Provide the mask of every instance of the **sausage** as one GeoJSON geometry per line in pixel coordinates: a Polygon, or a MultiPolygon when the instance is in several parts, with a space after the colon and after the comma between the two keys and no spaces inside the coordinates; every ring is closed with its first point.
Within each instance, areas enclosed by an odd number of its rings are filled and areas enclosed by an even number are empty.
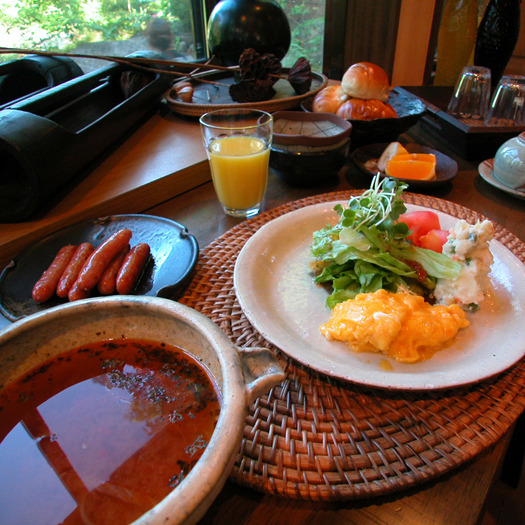
{"type": "Polygon", "coordinates": [[[93,252],[94,248],[92,244],[88,242],[85,242],[79,245],[58,283],[56,293],[58,297],[64,298],[68,297],[69,290],[77,279],[79,274],[87,259],[93,252]]]}
{"type": "Polygon", "coordinates": [[[64,271],[69,263],[75,252],[77,247],[74,245],[68,245],[61,248],[48,268],[44,272],[40,278],[35,284],[32,290],[32,296],[34,300],[40,303],[47,301],[55,294],[58,283],[64,271]]]}
{"type": "Polygon", "coordinates": [[[78,278],[73,284],[70,289],[68,293],[68,300],[71,301],[75,301],[89,297],[91,294],[91,290],[85,290],[79,287],[78,284],[78,278]]]}
{"type": "Polygon", "coordinates": [[[139,243],[130,250],[124,261],[117,277],[116,288],[118,293],[125,295],[131,293],[138,281],[150,256],[150,246],[145,243],[139,243]]]}
{"type": "Polygon", "coordinates": [[[110,295],[115,293],[117,276],[120,270],[126,256],[130,250],[129,243],[125,248],[121,250],[106,269],[103,274],[97,286],[98,291],[103,295],[110,295]]]}
{"type": "Polygon", "coordinates": [[[122,229],[115,233],[94,251],[86,262],[79,275],[76,282],[77,287],[89,292],[96,287],[102,275],[113,259],[130,241],[132,234],[131,230],[127,229],[122,229]]]}

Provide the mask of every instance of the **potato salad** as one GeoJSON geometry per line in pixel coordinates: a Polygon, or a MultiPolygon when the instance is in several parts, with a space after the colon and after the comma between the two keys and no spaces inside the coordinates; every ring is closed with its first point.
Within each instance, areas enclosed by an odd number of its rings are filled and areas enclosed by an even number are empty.
{"type": "Polygon", "coordinates": [[[489,220],[479,221],[472,225],[463,220],[459,220],[451,230],[447,241],[443,247],[443,253],[461,264],[460,275],[455,279],[438,279],[434,293],[434,297],[439,304],[457,304],[464,308],[471,310],[476,310],[485,297],[485,293],[488,287],[490,268],[493,262],[493,257],[488,244],[493,237],[493,225],[489,220]]]}

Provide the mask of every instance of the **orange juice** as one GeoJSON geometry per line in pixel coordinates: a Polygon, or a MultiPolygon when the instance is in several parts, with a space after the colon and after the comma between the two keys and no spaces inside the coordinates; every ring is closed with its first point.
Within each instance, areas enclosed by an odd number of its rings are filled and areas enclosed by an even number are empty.
{"type": "Polygon", "coordinates": [[[216,139],[209,145],[209,155],[213,182],[219,200],[223,206],[232,210],[246,210],[254,207],[262,202],[266,189],[270,149],[264,141],[258,138],[249,136],[228,136],[230,137],[216,139]]]}

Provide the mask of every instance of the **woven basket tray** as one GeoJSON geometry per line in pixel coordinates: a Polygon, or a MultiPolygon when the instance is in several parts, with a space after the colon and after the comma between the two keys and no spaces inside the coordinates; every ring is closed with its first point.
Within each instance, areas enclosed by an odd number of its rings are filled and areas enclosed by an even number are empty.
{"type": "MultiPolygon", "coordinates": [[[[287,378],[267,395],[259,398],[251,409],[247,419],[241,449],[229,478],[235,482],[267,493],[295,498],[330,501],[362,499],[391,493],[421,484],[456,468],[496,442],[512,425],[525,408],[525,359],[498,377],[469,387],[437,392],[390,392],[336,380],[307,368],[284,355],[262,338],[243,315],[233,288],[233,274],[236,257],[247,240],[265,223],[290,211],[316,203],[347,199],[362,192],[346,191],[315,196],[289,203],[241,223],[225,233],[201,252],[195,275],[180,302],[200,311],[216,322],[237,346],[263,346],[274,351],[286,370],[287,378]]],[[[458,205],[432,197],[406,193],[405,202],[429,207],[472,222],[485,217],[458,205]]],[[[515,235],[496,224],[494,237],[525,263],[525,246],[515,235]]]]}

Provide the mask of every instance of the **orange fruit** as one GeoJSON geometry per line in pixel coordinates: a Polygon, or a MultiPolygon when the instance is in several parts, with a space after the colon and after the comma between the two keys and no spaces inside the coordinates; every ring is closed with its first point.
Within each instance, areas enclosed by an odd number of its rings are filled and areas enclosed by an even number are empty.
{"type": "Polygon", "coordinates": [[[435,157],[433,160],[426,157],[420,158],[421,157],[412,158],[414,155],[409,156],[410,158],[400,155],[399,157],[395,157],[386,164],[385,172],[388,176],[400,179],[427,180],[433,179],[436,174],[436,164],[435,157]]]}
{"type": "Polygon", "coordinates": [[[408,154],[408,152],[401,143],[397,142],[391,142],[386,148],[381,155],[378,161],[378,169],[383,172],[385,171],[386,165],[391,159],[398,155],[403,154],[408,154]]]}
{"type": "Polygon", "coordinates": [[[385,173],[389,176],[397,178],[417,180],[430,180],[435,177],[436,157],[432,154],[417,153],[413,154],[403,154],[394,156],[391,160],[387,162],[385,169],[385,173]]]}
{"type": "Polygon", "coordinates": [[[408,153],[404,154],[398,154],[393,157],[393,159],[402,161],[413,160],[423,161],[428,162],[432,162],[435,166],[436,162],[436,158],[434,154],[426,153],[408,153]]]}

